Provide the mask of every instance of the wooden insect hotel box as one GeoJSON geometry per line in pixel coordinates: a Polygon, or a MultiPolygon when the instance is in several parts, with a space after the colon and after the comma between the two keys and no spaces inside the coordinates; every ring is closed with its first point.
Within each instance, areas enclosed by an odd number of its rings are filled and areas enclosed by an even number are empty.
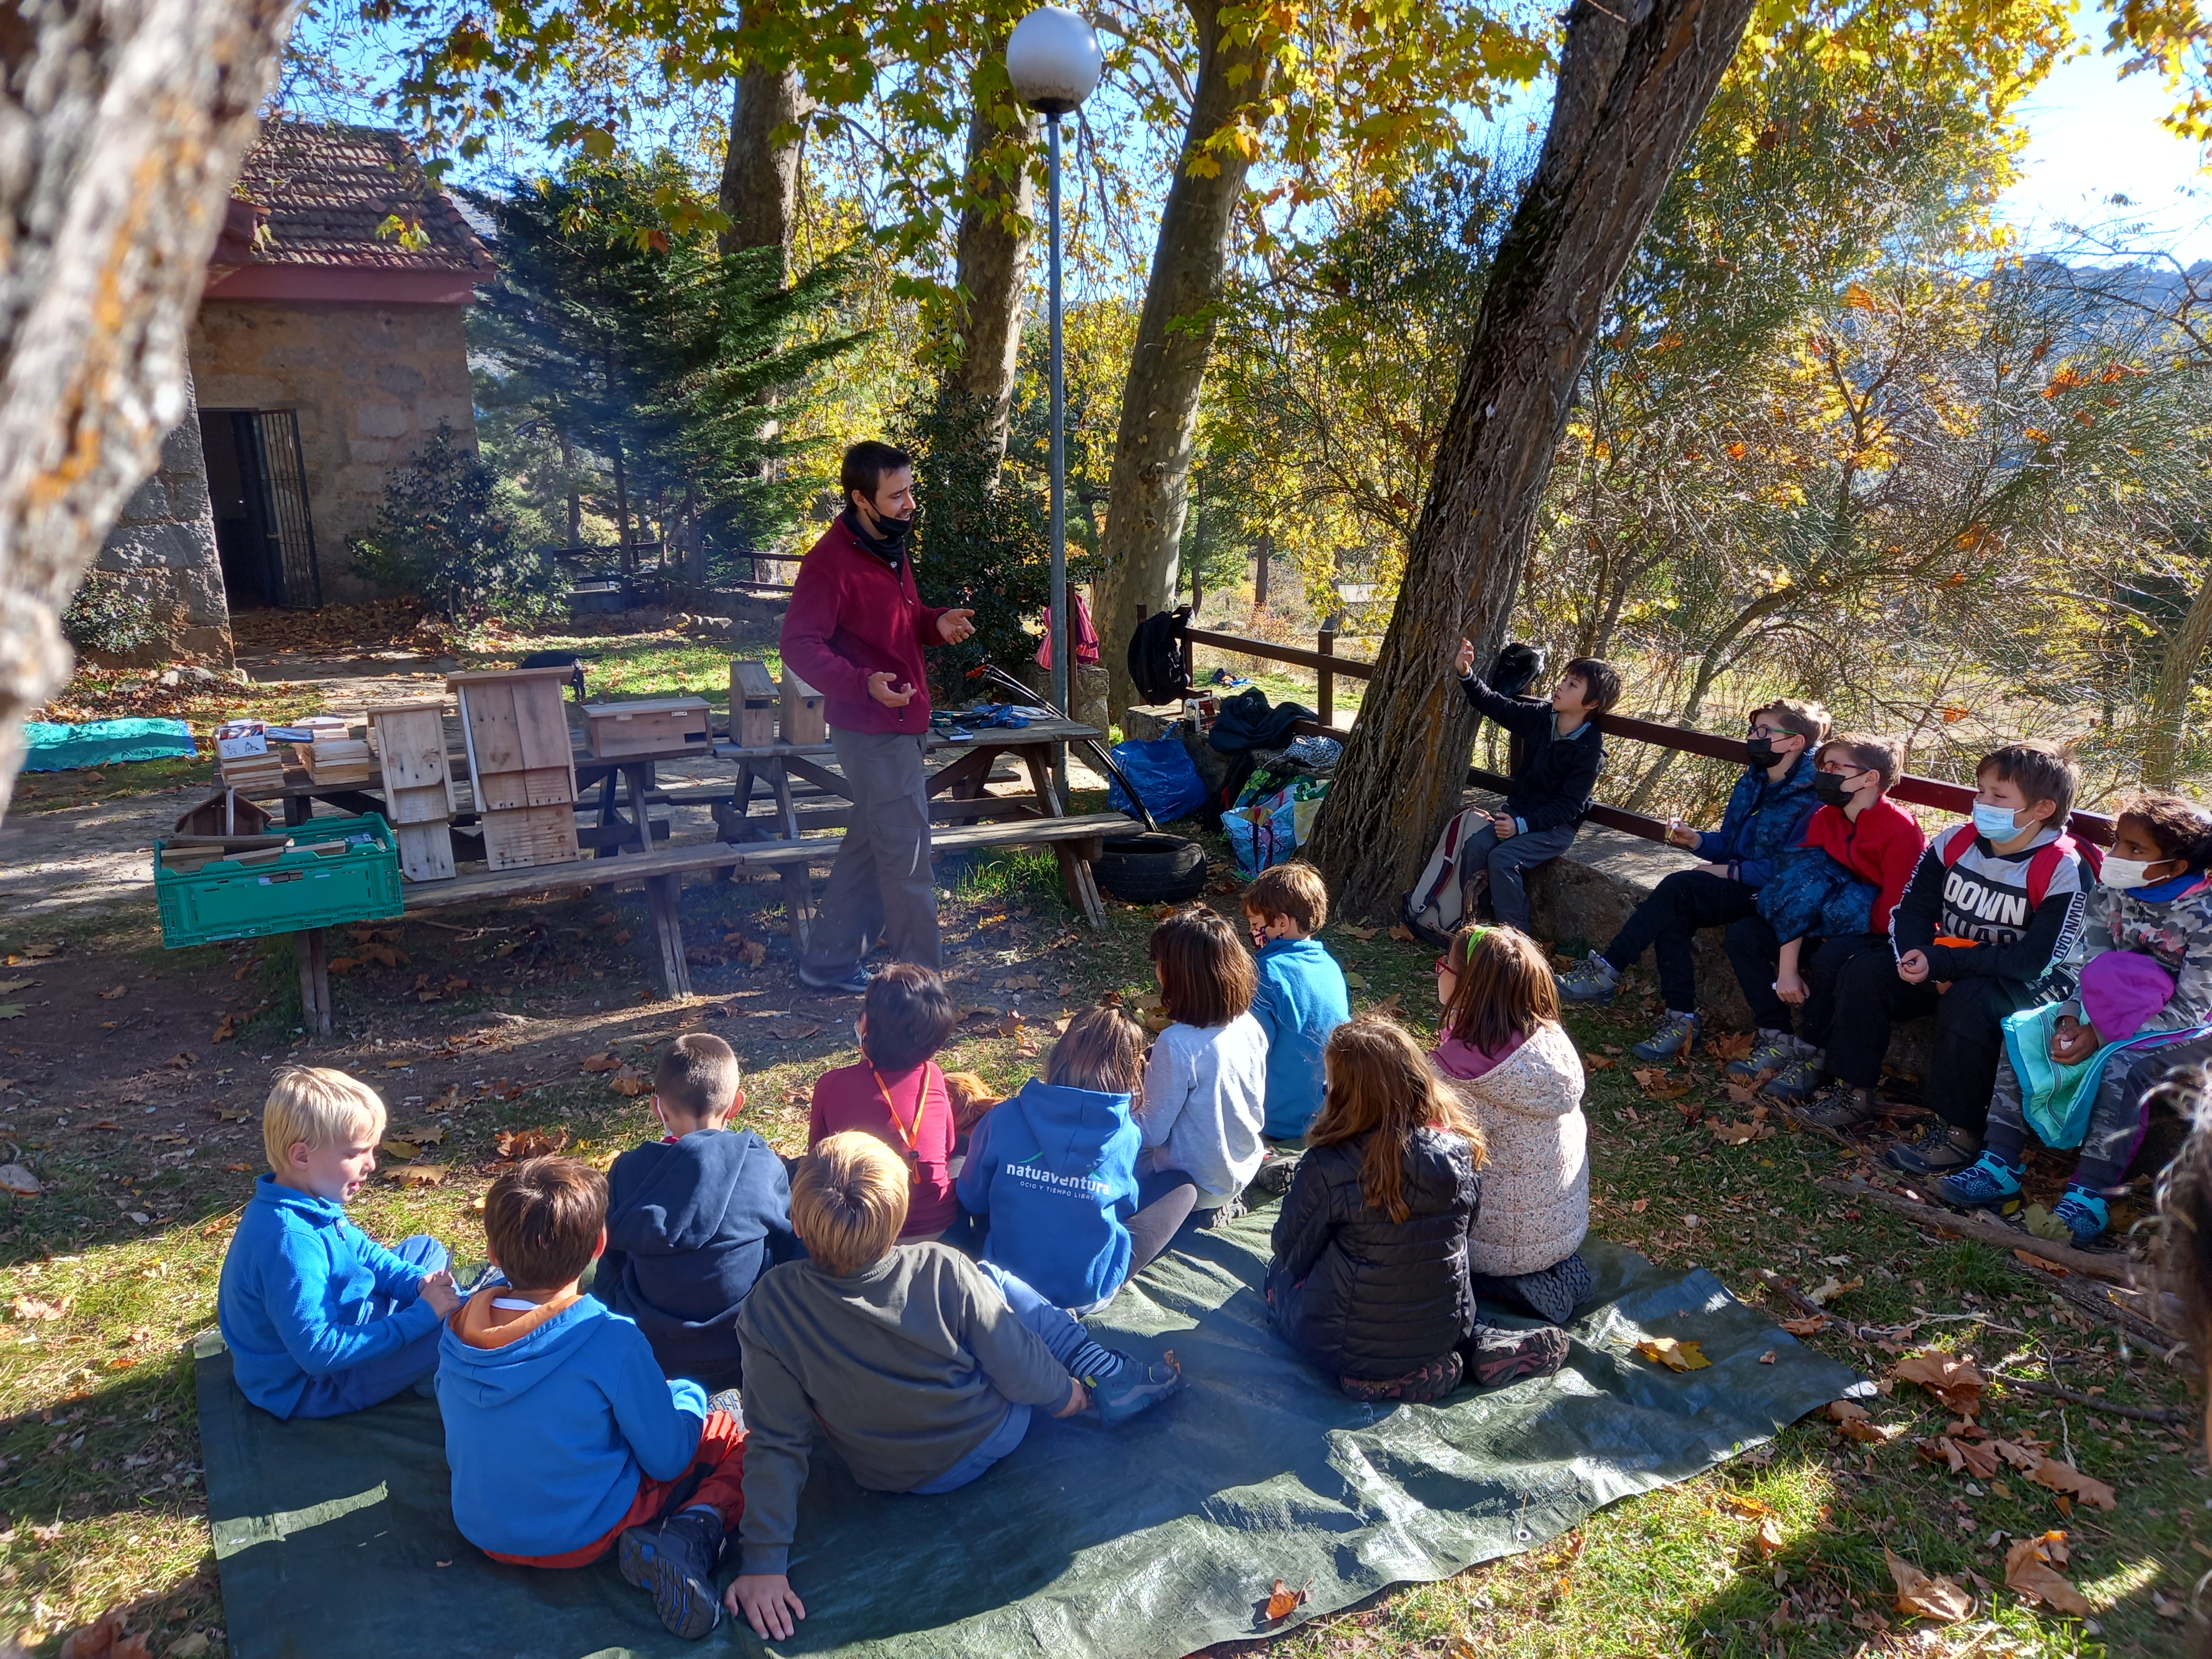
{"type": "Polygon", "coordinates": [[[764,663],[751,659],[735,659],[730,665],[730,740],[745,748],[769,748],[776,739],[779,692],[764,663]]]}
{"type": "Polygon", "coordinates": [[[567,665],[450,675],[446,684],[460,697],[461,722],[489,866],[493,871],[570,861],[579,857],[574,815],[577,795],[573,750],[561,697],[573,670],[567,665]]]}
{"type": "Polygon", "coordinates": [[[443,880],[456,874],[450,823],[458,811],[444,733],[443,700],[433,698],[374,707],[367,710],[373,743],[380,760],[386,811],[397,840],[402,873],[410,881],[443,880]]]}
{"type": "Polygon", "coordinates": [[[784,743],[796,746],[817,745],[828,742],[828,730],[823,696],[787,668],[783,677],[781,690],[781,734],[784,743]]]}
{"type": "Polygon", "coordinates": [[[694,749],[703,754],[710,751],[712,742],[707,701],[700,696],[586,705],[583,709],[592,757],[604,760],[670,756],[694,749]]]}
{"type": "Polygon", "coordinates": [[[316,716],[300,722],[297,728],[313,733],[309,742],[294,744],[293,754],[313,783],[325,786],[368,781],[372,771],[371,753],[366,741],[353,737],[349,722],[342,716],[316,716]]]}

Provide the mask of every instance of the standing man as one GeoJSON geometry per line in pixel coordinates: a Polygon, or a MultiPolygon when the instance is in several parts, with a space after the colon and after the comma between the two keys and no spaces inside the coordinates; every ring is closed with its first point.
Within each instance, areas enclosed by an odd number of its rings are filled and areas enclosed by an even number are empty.
{"type": "Polygon", "coordinates": [[[853,819],[834,866],[799,973],[803,984],[859,995],[869,982],[861,961],[875,943],[885,943],[898,958],[936,969],[941,960],[923,760],[930,714],[923,652],[927,646],[960,642],[973,634],[972,610],[931,608],[921,605],[907,544],[916,501],[912,458],[889,444],[868,440],[846,450],[840,471],[847,506],[802,561],[780,641],[783,664],[823,695],[831,740],[854,805],[853,819]]]}

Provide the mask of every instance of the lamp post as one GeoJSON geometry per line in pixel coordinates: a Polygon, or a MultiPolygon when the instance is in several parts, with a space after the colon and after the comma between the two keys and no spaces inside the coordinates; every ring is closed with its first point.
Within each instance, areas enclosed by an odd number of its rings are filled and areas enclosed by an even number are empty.
{"type": "MultiPolygon", "coordinates": [[[[1048,134],[1048,173],[1049,384],[1050,389],[1049,508],[1051,684],[1054,702],[1072,716],[1073,647],[1069,628],[1066,586],[1060,208],[1060,117],[1075,110],[1097,87],[1103,70],[1102,52],[1091,24],[1077,11],[1048,3],[1025,15],[1012,32],[1005,53],[1008,74],[1015,97],[1046,117],[1048,134]]],[[[1056,787],[1066,795],[1065,748],[1058,750],[1056,787]]]]}

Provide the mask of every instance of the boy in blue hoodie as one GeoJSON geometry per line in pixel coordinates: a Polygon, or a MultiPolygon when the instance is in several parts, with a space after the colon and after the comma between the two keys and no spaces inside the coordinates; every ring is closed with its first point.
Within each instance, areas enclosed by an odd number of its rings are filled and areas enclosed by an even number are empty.
{"type": "Polygon", "coordinates": [[[270,1171],[260,1176],[226,1252],[219,1281],[218,1323],[233,1356],[234,1380],[249,1401],[282,1419],[330,1417],[368,1407],[426,1380],[436,1368],[439,1321],[459,1305],[443,1245],[424,1235],[406,1239],[395,1251],[377,1243],[344,1219],[342,1206],[356,1196],[373,1173],[386,1115],[376,1091],[340,1071],[290,1066],[279,1073],[264,1104],[263,1128],[270,1171]]]}
{"type": "Polygon", "coordinates": [[[1299,1141],[1320,1110],[1325,1090],[1322,1056],[1329,1034],[1349,1018],[1348,988],[1343,970],[1314,935],[1327,923],[1328,897],[1321,873],[1309,863],[1292,861],[1265,869],[1247,886],[1242,904],[1256,952],[1258,982],[1250,1012],[1267,1035],[1267,1051],[1263,1137],[1273,1141],[1299,1141]]]}
{"type": "Polygon", "coordinates": [[[529,1160],[500,1175],[486,1195],[483,1219],[489,1255],[508,1283],[475,1293],[449,1322],[441,1340],[437,1393],[445,1425],[454,1521],[464,1535],[495,1560],[558,1570],[586,1566],[615,1551],[625,1581],[651,1592],[665,1627],[686,1639],[706,1636],[720,1620],[714,1579],[726,1534],[741,1512],[744,1431],[727,1413],[713,1410],[697,1382],[665,1379],[639,1328],[580,1291],[580,1275],[605,1247],[606,1180],[580,1160],[550,1157],[529,1160]]]}
{"type": "Polygon", "coordinates": [[[1135,1173],[1142,1133],[1131,1115],[1132,1097],[1142,1076],[1147,1041],[1143,1029],[1113,1006],[1100,1005],[1075,1014],[1048,1056],[1045,1076],[993,1108],[974,1127],[956,1189],[962,1210],[983,1224],[981,1258],[1025,1283],[1054,1306],[1088,1312],[1105,1304],[1130,1277],[1158,1255],[1192,1211],[1200,1192],[1194,1180],[1179,1170],[1135,1173]]]}
{"type": "Polygon", "coordinates": [[[769,1266],[799,1254],[790,1226],[788,1181],[782,1161],[758,1134],[725,1125],[744,1103],[737,1056],[722,1038],[698,1032],[679,1037],[659,1062],[651,1106],[665,1133],[660,1139],[635,1148],[617,1158],[608,1174],[607,1248],[594,1279],[593,1294],[638,1324],[665,1374],[693,1378],[711,1392],[740,1386],[736,1314],[752,1285],[769,1266]]]}

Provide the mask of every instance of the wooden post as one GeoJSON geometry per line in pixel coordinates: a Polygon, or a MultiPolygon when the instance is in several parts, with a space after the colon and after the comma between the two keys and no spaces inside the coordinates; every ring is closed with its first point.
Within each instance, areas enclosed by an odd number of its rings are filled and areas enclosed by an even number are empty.
{"type": "Polygon", "coordinates": [[[296,931],[294,935],[299,963],[303,1012],[303,1026],[311,1032],[327,1036],[333,1030],[325,930],[319,927],[296,931]]]}
{"type": "Polygon", "coordinates": [[[1255,544],[1254,601],[1255,610],[1262,610],[1267,605],[1272,546],[1272,538],[1269,532],[1262,532],[1255,544]]]}
{"type": "MultiPolygon", "coordinates": [[[[1334,726],[1334,674],[1328,668],[1317,669],[1317,710],[1320,725],[1330,726],[1334,726]]],[[[1316,650],[1322,655],[1333,655],[1336,636],[1334,627],[1326,623],[1317,633],[1316,650]]]]}

